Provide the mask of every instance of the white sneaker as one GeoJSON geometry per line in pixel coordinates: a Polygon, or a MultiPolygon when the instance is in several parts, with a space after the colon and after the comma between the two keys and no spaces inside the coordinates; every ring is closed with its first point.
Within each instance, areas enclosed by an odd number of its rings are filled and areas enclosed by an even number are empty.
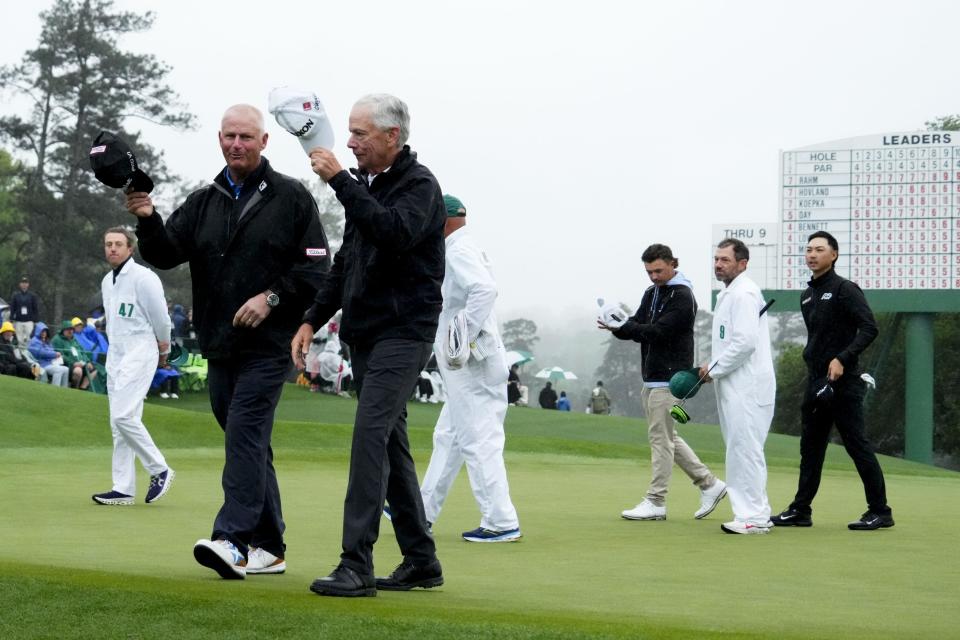
{"type": "Polygon", "coordinates": [[[212,541],[205,539],[199,539],[193,549],[194,555],[198,563],[214,570],[224,579],[244,579],[246,574],[246,562],[236,546],[230,541],[221,539],[212,541]]]}
{"type": "Polygon", "coordinates": [[[179,395],[175,393],[171,393],[170,396],[171,399],[179,399],[179,395]]]}
{"type": "Polygon", "coordinates": [[[623,511],[621,515],[624,519],[633,520],[666,520],[666,506],[658,506],[645,499],[633,509],[623,511]]]}
{"type": "Polygon", "coordinates": [[[717,479],[712,487],[700,491],[701,501],[700,507],[693,516],[697,519],[702,519],[712,513],[719,503],[727,494],[727,485],[722,481],[717,479]]]}
{"type": "Polygon", "coordinates": [[[773,523],[769,521],[762,525],[737,521],[737,520],[721,524],[721,528],[725,533],[734,534],[767,534],[773,529],[773,523]]]}
{"type": "Polygon", "coordinates": [[[246,574],[281,574],[285,572],[286,568],[285,560],[261,548],[255,547],[249,547],[246,568],[246,574]]]}
{"type": "Polygon", "coordinates": [[[161,399],[169,399],[170,397],[170,395],[169,394],[165,392],[162,392],[159,394],[161,399]]]}

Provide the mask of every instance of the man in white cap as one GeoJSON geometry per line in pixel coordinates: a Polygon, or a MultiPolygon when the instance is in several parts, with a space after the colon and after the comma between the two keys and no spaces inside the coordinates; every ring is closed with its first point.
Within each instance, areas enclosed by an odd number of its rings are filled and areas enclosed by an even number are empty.
{"type": "Polygon", "coordinates": [[[460,200],[450,195],[443,195],[447,216],[444,231],[446,248],[445,259],[446,269],[442,286],[443,308],[440,315],[438,337],[434,349],[448,396],[436,424],[433,439],[434,449],[420,489],[428,523],[435,522],[456,476],[465,462],[471,486],[481,513],[480,527],[461,534],[469,542],[506,542],[518,540],[521,536],[517,513],[511,500],[503,456],[505,438],[503,424],[507,409],[506,385],[508,370],[494,310],[497,288],[487,256],[476,244],[466,228],[466,210],[460,200]],[[471,346],[469,358],[461,366],[451,366],[442,347],[443,336],[451,322],[459,313],[464,315],[466,331],[462,341],[471,346]]]}
{"type": "Polygon", "coordinates": [[[715,252],[714,265],[716,278],[726,284],[718,297],[713,318],[711,363],[700,366],[699,375],[706,382],[716,382],[716,393],[721,430],[726,446],[726,475],[727,489],[735,519],[721,525],[722,531],[732,534],[765,534],[773,529],[766,490],[767,474],[763,448],[773,416],[776,388],[767,317],[762,312],[766,305],[760,289],[744,272],[748,266],[749,250],[741,240],[726,238],[719,243],[715,252]]]}
{"type": "Polygon", "coordinates": [[[406,403],[432,351],[442,304],[445,212],[439,183],[406,143],[410,130],[410,114],[404,101],[387,94],[372,94],[359,99],[350,112],[348,145],[357,161],[356,179],[344,169],[330,149],[316,148],[310,152],[312,170],[335,191],[346,212],[343,243],[290,348],[300,368],[315,331],[342,308],[341,338],[351,346],[351,363],[358,395],[346,496],[340,564],[329,575],[316,579],[309,588],[320,596],[375,596],[378,591],[437,587],[444,581],[433,538],[427,529],[416,471],[407,436],[406,403]],[[393,508],[393,526],[404,560],[389,577],[374,577],[373,554],[385,499],[393,508]]]}
{"type": "Polygon", "coordinates": [[[168,492],[175,474],[157,447],[142,421],[144,400],[158,365],[164,365],[170,346],[171,321],[167,313],[163,288],[158,276],[132,259],[135,243],[133,232],[125,227],[112,227],[104,233],[105,257],[112,270],[104,276],[101,284],[107,334],[110,342],[109,357],[107,361],[107,388],[111,429],[113,436],[113,487],[111,491],[93,495],[92,500],[103,505],[133,505],[136,480],[135,459],[139,460],[151,476],[145,502],[154,503],[168,492]]]}

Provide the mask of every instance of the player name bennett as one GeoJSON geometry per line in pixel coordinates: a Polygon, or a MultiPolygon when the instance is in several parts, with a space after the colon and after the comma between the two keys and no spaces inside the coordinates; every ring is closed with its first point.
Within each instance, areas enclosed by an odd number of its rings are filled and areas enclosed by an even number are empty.
{"type": "Polygon", "coordinates": [[[886,135],[883,136],[883,143],[885,146],[898,145],[936,144],[949,144],[951,141],[951,133],[926,133],[924,134],[886,135]]]}

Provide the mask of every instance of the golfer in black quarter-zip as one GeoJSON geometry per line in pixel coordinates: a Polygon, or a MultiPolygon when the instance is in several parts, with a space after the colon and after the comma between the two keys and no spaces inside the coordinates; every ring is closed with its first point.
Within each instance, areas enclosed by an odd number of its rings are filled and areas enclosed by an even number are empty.
{"type": "Polygon", "coordinates": [[[810,235],[806,249],[807,265],[814,274],[801,298],[801,310],[808,333],[808,341],[803,354],[808,373],[807,387],[801,409],[801,457],[798,490],[794,500],[787,510],[771,519],[778,526],[811,526],[812,500],[818,492],[831,426],[836,425],[848,454],[854,462],[864,486],[868,510],[860,519],[847,525],[852,529],[867,530],[893,526],[892,512],[887,504],[884,477],[875,453],[864,432],[863,403],[866,385],[860,376],[859,357],[879,334],[872,312],[860,287],[837,274],[834,267],[838,254],[838,243],[832,235],[821,231],[810,235]]]}

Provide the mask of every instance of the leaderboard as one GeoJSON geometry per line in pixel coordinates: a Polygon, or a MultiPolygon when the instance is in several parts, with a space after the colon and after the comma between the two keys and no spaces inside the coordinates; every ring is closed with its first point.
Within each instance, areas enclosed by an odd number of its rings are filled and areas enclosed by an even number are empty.
{"type": "Polygon", "coordinates": [[[806,239],[813,231],[824,230],[836,237],[841,247],[836,270],[866,289],[885,290],[960,289],[960,132],[914,132],[850,138],[783,152],[781,162],[781,235],[780,284],[782,289],[804,289],[811,274],[805,264],[806,239]]]}

